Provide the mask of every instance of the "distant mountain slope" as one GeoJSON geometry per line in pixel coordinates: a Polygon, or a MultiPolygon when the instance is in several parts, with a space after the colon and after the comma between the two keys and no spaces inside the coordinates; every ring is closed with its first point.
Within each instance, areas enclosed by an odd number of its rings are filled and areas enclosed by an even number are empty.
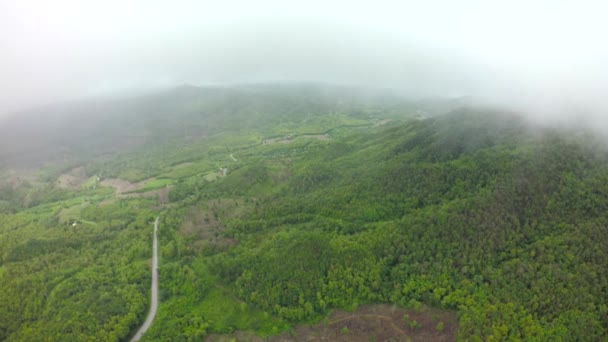
{"type": "Polygon", "coordinates": [[[71,104],[52,106],[18,114],[0,123],[0,167],[36,165],[50,161],[64,161],[90,159],[101,155],[123,152],[150,142],[161,144],[167,141],[188,141],[224,131],[260,128],[278,122],[299,122],[311,117],[332,113],[339,113],[354,117],[367,116],[381,113],[385,116],[437,112],[437,102],[445,103],[441,111],[457,102],[449,101],[436,101],[432,106],[428,103],[407,101],[387,91],[313,84],[289,84],[278,84],[238,85],[229,87],[206,87],[184,86],[156,93],[124,99],[97,100],[71,104]]]}

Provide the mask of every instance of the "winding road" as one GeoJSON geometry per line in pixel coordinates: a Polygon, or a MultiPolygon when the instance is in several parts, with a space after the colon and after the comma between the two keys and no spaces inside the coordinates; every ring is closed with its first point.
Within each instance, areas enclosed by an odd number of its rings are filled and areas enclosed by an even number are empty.
{"type": "Polygon", "coordinates": [[[151,293],[151,299],[150,310],[147,317],[145,321],[135,335],[131,340],[131,342],[139,341],[143,335],[148,329],[151,325],[155,317],[158,305],[158,270],[157,272],[158,264],[158,251],[157,232],[159,220],[159,217],[157,217],[154,224],[153,252],[152,263],[152,270],[151,293]]]}

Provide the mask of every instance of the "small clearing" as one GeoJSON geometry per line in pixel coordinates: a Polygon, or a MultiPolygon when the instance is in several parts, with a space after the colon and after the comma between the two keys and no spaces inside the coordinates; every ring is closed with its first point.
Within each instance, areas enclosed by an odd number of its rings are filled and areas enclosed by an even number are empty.
{"type": "Polygon", "coordinates": [[[38,180],[36,173],[30,170],[16,170],[10,169],[6,170],[0,171],[0,187],[8,187],[14,190],[24,185],[29,184],[35,184],[38,180]]]}
{"type": "Polygon", "coordinates": [[[187,211],[179,228],[179,233],[190,239],[192,248],[199,250],[208,246],[221,247],[228,247],[233,246],[236,242],[235,240],[224,236],[224,232],[226,228],[224,221],[230,219],[240,217],[248,209],[248,205],[241,200],[237,199],[220,199],[208,201],[187,211]]]}
{"type": "Polygon", "coordinates": [[[74,220],[81,221],[80,216],[80,212],[90,204],[89,202],[82,202],[82,203],[71,206],[63,209],[59,212],[58,217],[60,221],[60,222],[64,223],[69,222],[73,222],[74,220]]]}
{"type": "Polygon", "coordinates": [[[202,177],[206,180],[211,182],[215,180],[224,175],[224,173],[220,170],[221,171],[217,171],[209,173],[202,177]]]}
{"type": "Polygon", "coordinates": [[[115,178],[109,178],[101,181],[100,183],[102,186],[111,187],[115,189],[119,195],[126,194],[139,190],[144,190],[148,189],[151,191],[145,191],[148,192],[161,188],[169,184],[171,182],[164,179],[149,178],[136,183],[133,183],[126,180],[115,178]]]}
{"type": "Polygon", "coordinates": [[[299,137],[307,138],[312,139],[316,139],[322,141],[327,141],[331,139],[331,137],[327,134],[320,134],[318,135],[300,135],[299,137]]]}
{"type": "Polygon", "coordinates": [[[295,138],[302,137],[300,138],[316,139],[322,141],[327,141],[332,138],[327,134],[309,134],[297,135],[292,133],[286,136],[274,138],[267,139],[263,140],[262,144],[284,144],[291,143],[295,138]]]}
{"type": "Polygon", "coordinates": [[[287,135],[289,136],[273,138],[263,140],[262,144],[281,144],[290,143],[292,140],[294,136],[292,135],[287,135]]]}
{"type": "Polygon", "coordinates": [[[118,194],[122,194],[126,192],[134,191],[139,189],[143,186],[143,182],[136,183],[132,183],[126,180],[115,178],[109,178],[107,179],[103,179],[100,183],[102,186],[114,188],[118,194]]]}
{"type": "MultiPolygon", "coordinates": [[[[136,183],[132,183],[126,180],[115,178],[111,178],[105,179],[99,183],[103,186],[115,188],[117,198],[147,198],[158,197],[160,205],[164,205],[169,202],[168,198],[169,190],[168,186],[158,189],[152,189],[148,191],[136,192],[135,191],[145,188],[146,183],[156,180],[153,178],[147,179],[136,183]]],[[[110,198],[101,202],[99,205],[102,206],[112,203],[116,198],[110,198]]]]}
{"type": "Polygon", "coordinates": [[[66,173],[60,175],[56,181],[56,185],[60,188],[65,189],[76,189],[80,188],[82,184],[86,182],[88,178],[84,167],[79,167],[72,169],[66,173]]]}
{"type": "Polygon", "coordinates": [[[373,124],[373,127],[377,127],[382,126],[392,121],[389,119],[383,119],[378,121],[373,124]]]}
{"type": "Polygon", "coordinates": [[[172,169],[179,169],[189,167],[195,164],[192,162],[185,162],[183,163],[177,164],[173,166],[172,165],[172,169]]]}

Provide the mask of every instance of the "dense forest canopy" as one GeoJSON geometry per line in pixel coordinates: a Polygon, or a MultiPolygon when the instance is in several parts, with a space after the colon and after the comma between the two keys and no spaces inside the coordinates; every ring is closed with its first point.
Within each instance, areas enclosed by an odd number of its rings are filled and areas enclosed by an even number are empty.
{"type": "MultiPolygon", "coordinates": [[[[410,101],[384,92],[306,84],[302,85],[254,85],[225,88],[180,87],[167,92],[106,103],[85,103],[52,109],[52,114],[32,113],[14,118],[1,125],[0,238],[0,341],[58,340],[127,341],[144,319],[149,303],[149,265],[154,217],[160,216],[160,308],[144,340],[200,340],[211,335],[248,331],[266,338],[292,332],[299,325],[317,323],[337,309],[355,310],[364,304],[390,304],[414,314],[429,309],[457,314],[456,340],[597,341],[608,337],[608,151],[605,141],[585,131],[531,126],[522,114],[469,105],[463,100],[410,101]]],[[[424,328],[444,334],[444,321],[421,327],[405,316],[403,324],[413,336],[424,328]]]]}

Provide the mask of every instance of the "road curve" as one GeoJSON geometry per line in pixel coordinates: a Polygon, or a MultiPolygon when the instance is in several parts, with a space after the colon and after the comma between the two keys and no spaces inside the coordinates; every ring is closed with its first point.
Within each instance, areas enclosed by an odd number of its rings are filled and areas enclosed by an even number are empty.
{"type": "Polygon", "coordinates": [[[153,250],[152,265],[151,297],[150,310],[147,317],[145,321],[135,335],[131,340],[131,342],[139,341],[143,335],[148,329],[151,325],[155,317],[158,305],[158,270],[157,272],[158,264],[158,251],[157,232],[159,220],[159,217],[157,217],[154,224],[153,250]]]}

